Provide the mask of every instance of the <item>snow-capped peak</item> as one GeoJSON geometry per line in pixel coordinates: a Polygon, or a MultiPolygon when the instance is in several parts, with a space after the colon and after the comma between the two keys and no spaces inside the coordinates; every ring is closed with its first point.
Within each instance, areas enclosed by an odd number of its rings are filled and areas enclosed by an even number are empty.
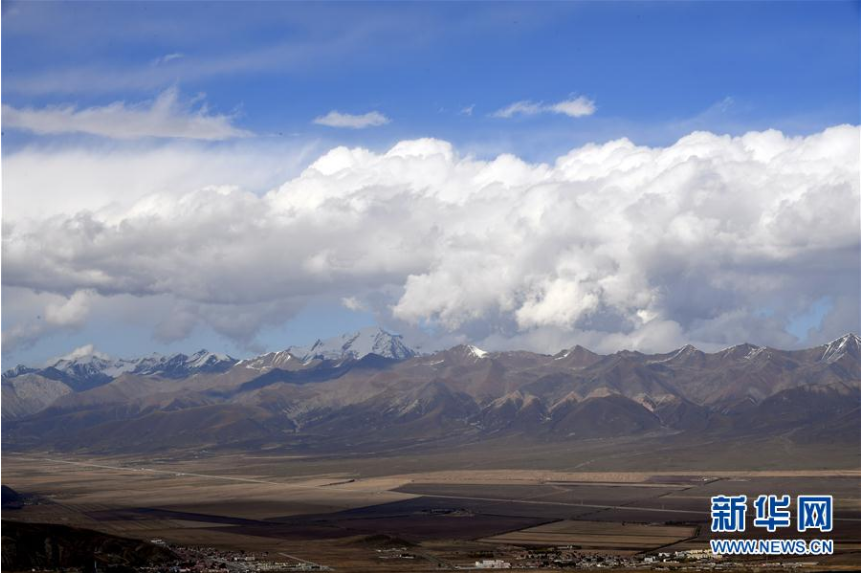
{"type": "Polygon", "coordinates": [[[748,360],[752,360],[758,356],[766,350],[764,347],[755,346],[751,348],[751,349],[748,353],[744,358],[748,360]]]}
{"type": "Polygon", "coordinates": [[[28,367],[22,364],[16,366],[3,372],[2,375],[3,378],[12,378],[26,374],[36,372],[39,370],[35,368],[28,367]]]}
{"type": "Polygon", "coordinates": [[[191,368],[199,368],[220,362],[224,362],[232,360],[230,357],[225,354],[209,352],[205,350],[201,350],[189,357],[186,362],[191,368]]]}
{"type": "Polygon", "coordinates": [[[62,358],[50,361],[47,367],[76,378],[86,378],[94,376],[102,376],[115,377],[134,369],[136,362],[123,359],[114,359],[105,354],[95,350],[91,345],[77,349],[62,358]]]}
{"type": "Polygon", "coordinates": [[[648,363],[652,364],[667,363],[679,358],[684,358],[693,354],[696,354],[700,352],[696,347],[690,344],[687,344],[672,353],[667,357],[655,360],[650,360],[648,363]]]}
{"type": "Polygon", "coordinates": [[[87,344],[73,350],[66,355],[49,360],[45,365],[49,367],[54,366],[61,362],[66,363],[74,363],[83,364],[101,361],[107,362],[111,360],[110,356],[97,350],[93,344],[87,344]]]}
{"type": "Polygon", "coordinates": [[[285,366],[292,360],[297,359],[287,350],[276,352],[272,352],[239,361],[237,364],[247,368],[259,370],[270,368],[280,368],[285,366]]]}
{"type": "Polygon", "coordinates": [[[213,353],[203,349],[189,356],[181,353],[165,356],[154,354],[148,357],[135,361],[134,373],[145,375],[159,375],[169,377],[179,377],[200,372],[220,372],[226,370],[237,361],[226,354],[213,353]]]}
{"type": "Polygon", "coordinates": [[[852,333],[849,333],[829,343],[826,347],[820,361],[830,363],[838,361],[844,356],[849,353],[855,357],[859,357],[860,343],[860,337],[852,333]]]}
{"type": "Polygon", "coordinates": [[[737,358],[740,357],[746,357],[759,347],[749,343],[744,343],[735,345],[722,349],[718,353],[725,357],[737,358]]]}
{"type": "Polygon", "coordinates": [[[467,349],[471,354],[477,358],[483,358],[487,356],[488,352],[481,349],[473,345],[467,345],[467,349]]]}
{"type": "Polygon", "coordinates": [[[10,378],[27,373],[38,373],[46,370],[62,373],[65,379],[95,383],[104,383],[127,373],[145,376],[161,376],[171,378],[179,378],[199,372],[222,372],[234,364],[235,360],[229,356],[204,350],[199,351],[190,356],[181,353],[165,356],[156,353],[133,359],[112,358],[88,346],[77,349],[65,356],[51,360],[44,369],[20,367],[4,372],[4,378],[10,378]]]}
{"type": "Polygon", "coordinates": [[[405,345],[400,335],[390,333],[378,327],[369,327],[359,331],[323,340],[317,340],[310,348],[298,347],[287,348],[289,352],[304,362],[316,359],[338,360],[346,358],[360,359],[370,354],[397,360],[403,360],[417,355],[416,351],[405,345]]]}

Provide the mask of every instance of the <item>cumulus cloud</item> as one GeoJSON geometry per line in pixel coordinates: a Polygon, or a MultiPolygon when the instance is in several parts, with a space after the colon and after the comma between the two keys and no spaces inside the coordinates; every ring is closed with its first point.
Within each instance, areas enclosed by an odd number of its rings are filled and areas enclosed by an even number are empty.
{"type": "Polygon", "coordinates": [[[250,345],[260,327],[277,323],[316,299],[340,302],[349,308],[370,308],[389,324],[429,329],[441,340],[484,341],[489,348],[527,347],[548,352],[576,342],[603,351],[626,347],[663,351],[690,341],[709,349],[749,340],[787,346],[795,340],[786,330],[789,320],[826,296],[833,304],[820,329],[859,330],[859,127],[839,126],[805,137],[789,137],[773,130],[732,137],[697,131],[666,147],[641,147],[625,139],[579,147],[549,163],[530,163],[509,154],[487,161],[460,155],[449,142],[431,139],[403,141],[384,152],[340,146],[322,155],[297,176],[261,196],[235,186],[210,186],[186,193],[153,193],[110,215],[94,210],[6,224],[3,239],[3,279],[6,286],[64,294],[70,307],[53,315],[75,321],[74,293],[92,292],[102,296],[171,297],[178,319],[163,324],[162,337],[183,337],[199,322],[250,345]]]}
{"type": "Polygon", "coordinates": [[[493,113],[492,116],[499,118],[511,118],[520,115],[531,116],[546,113],[560,114],[575,118],[580,117],[589,116],[595,113],[596,109],[595,102],[583,96],[579,97],[550,104],[545,104],[541,102],[534,102],[526,100],[515,102],[493,113]]]}
{"type": "Polygon", "coordinates": [[[233,116],[211,114],[205,106],[194,110],[191,103],[180,102],[178,91],[174,87],[163,91],[154,101],[131,104],[121,101],[102,106],[79,109],[74,105],[50,106],[41,109],[31,108],[18,108],[8,105],[2,106],[2,119],[5,127],[45,135],[73,133],[83,133],[116,139],[163,138],[178,138],[204,140],[222,140],[248,136],[252,134],[233,125],[233,116]]]}
{"type": "Polygon", "coordinates": [[[266,141],[243,139],[213,146],[204,142],[181,141],[137,143],[133,146],[117,143],[89,147],[31,146],[12,151],[5,151],[2,159],[3,175],[3,215],[6,222],[29,218],[44,218],[83,211],[100,211],[105,218],[115,208],[119,217],[124,215],[128,208],[143,197],[155,193],[182,194],[211,185],[235,186],[263,192],[298,174],[319,151],[314,144],[300,144],[289,141],[266,141]]]}
{"type": "Polygon", "coordinates": [[[358,115],[343,113],[333,110],[323,116],[318,117],[313,120],[314,124],[337,128],[363,129],[364,128],[381,126],[390,123],[391,120],[380,112],[374,111],[358,115]]]}
{"type": "Polygon", "coordinates": [[[50,304],[46,307],[44,317],[45,321],[52,325],[63,327],[76,327],[81,326],[84,322],[90,309],[90,302],[95,293],[92,289],[84,289],[75,291],[69,299],[59,303],[50,304]]]}
{"type": "Polygon", "coordinates": [[[47,334],[61,330],[75,330],[80,328],[85,324],[90,312],[93,299],[98,296],[94,289],[75,290],[69,297],[56,297],[45,305],[41,313],[36,319],[22,321],[3,331],[2,340],[4,352],[30,346],[47,334]]]}

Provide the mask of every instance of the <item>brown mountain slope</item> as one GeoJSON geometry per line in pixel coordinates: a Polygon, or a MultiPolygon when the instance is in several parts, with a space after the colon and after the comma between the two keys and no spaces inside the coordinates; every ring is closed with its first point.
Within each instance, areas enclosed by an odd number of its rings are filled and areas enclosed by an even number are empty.
{"type": "Polygon", "coordinates": [[[435,440],[477,440],[508,433],[538,440],[569,440],[661,434],[745,435],[754,433],[828,439],[823,431],[831,417],[848,418],[859,401],[860,338],[851,334],[820,347],[795,352],[745,345],[706,354],[689,345],[671,353],[654,355],[625,351],[602,357],[579,347],[553,356],[526,352],[486,352],[466,345],[401,361],[370,355],[357,359],[299,361],[285,352],[236,363],[229,371],[169,379],[126,374],[97,388],[61,395],[40,410],[4,420],[4,442],[19,448],[37,444],[70,449],[150,450],[170,447],[283,445],[287,448],[322,440],[336,449],[357,443],[422,443],[435,440]]]}

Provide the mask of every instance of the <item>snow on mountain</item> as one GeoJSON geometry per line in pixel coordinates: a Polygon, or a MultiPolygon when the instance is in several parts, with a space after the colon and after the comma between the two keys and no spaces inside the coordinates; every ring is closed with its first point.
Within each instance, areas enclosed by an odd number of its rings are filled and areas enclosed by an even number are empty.
{"type": "Polygon", "coordinates": [[[291,361],[296,361],[297,359],[290,351],[286,350],[278,352],[272,352],[239,361],[237,365],[256,370],[266,370],[274,368],[279,368],[283,369],[288,366],[291,361]]]}
{"type": "Polygon", "coordinates": [[[318,340],[309,348],[292,346],[286,350],[304,362],[315,359],[338,360],[346,358],[360,359],[370,354],[397,360],[403,360],[417,355],[416,351],[405,345],[400,335],[390,333],[378,327],[369,327],[359,331],[323,340],[318,340]]]}
{"type": "Polygon", "coordinates": [[[5,379],[9,378],[9,379],[26,374],[31,373],[37,372],[38,369],[19,364],[13,368],[7,370],[2,373],[2,378],[5,379]]]}
{"type": "Polygon", "coordinates": [[[744,343],[725,348],[718,353],[725,358],[733,358],[733,359],[749,357],[756,351],[757,351],[761,348],[757,346],[749,343],[744,343]]]}
{"type": "Polygon", "coordinates": [[[756,358],[763,353],[768,351],[768,349],[764,347],[753,347],[749,352],[744,358],[748,360],[751,360],[756,358]]]}
{"type": "Polygon", "coordinates": [[[101,377],[114,378],[124,373],[132,371],[135,367],[135,361],[119,359],[113,359],[101,353],[94,353],[70,358],[62,358],[47,367],[62,373],[74,379],[85,380],[101,377]]]}
{"type": "Polygon", "coordinates": [[[836,362],[846,355],[849,354],[855,358],[858,358],[860,354],[860,337],[851,333],[843,336],[825,345],[825,349],[820,361],[830,363],[836,362]]]}
{"type": "Polygon", "coordinates": [[[130,373],[141,375],[155,375],[169,377],[183,377],[199,372],[223,372],[237,362],[227,355],[202,350],[190,356],[179,353],[167,356],[154,354],[134,359],[115,359],[96,351],[84,354],[69,355],[52,362],[44,368],[30,368],[20,365],[3,373],[3,379],[11,379],[25,374],[34,373],[52,379],[59,379],[72,384],[74,389],[85,389],[103,384],[123,374],[130,373]]]}
{"type": "Polygon", "coordinates": [[[471,354],[477,358],[483,358],[487,356],[488,352],[481,349],[473,345],[469,345],[468,348],[471,354]]]}
{"type": "Polygon", "coordinates": [[[315,342],[310,348],[295,347],[250,358],[239,362],[228,355],[201,350],[191,355],[179,353],[166,356],[157,353],[133,359],[114,359],[88,346],[56,360],[43,368],[32,368],[21,365],[3,372],[3,379],[10,379],[26,374],[33,373],[70,383],[75,390],[86,389],[107,383],[120,375],[128,373],[144,376],[159,376],[167,378],[180,378],[197,373],[215,373],[224,372],[236,364],[259,370],[286,367],[291,360],[307,362],[313,359],[341,360],[347,358],[360,359],[370,354],[396,360],[401,360],[416,356],[417,352],[403,343],[402,337],[376,327],[369,327],[353,333],[315,342]]]}
{"type": "Polygon", "coordinates": [[[190,356],[187,362],[190,368],[201,369],[219,364],[219,363],[232,361],[232,358],[225,354],[209,352],[205,350],[202,350],[190,356]]]}
{"type": "Polygon", "coordinates": [[[213,373],[225,371],[238,362],[228,355],[201,350],[189,356],[181,353],[165,356],[156,354],[133,361],[135,365],[131,372],[141,375],[159,375],[170,378],[181,377],[200,372],[205,373],[213,373]]]}
{"type": "Polygon", "coordinates": [[[690,344],[687,344],[666,356],[661,358],[647,361],[650,364],[655,364],[664,363],[681,359],[685,359],[702,353],[697,348],[690,344]]]}

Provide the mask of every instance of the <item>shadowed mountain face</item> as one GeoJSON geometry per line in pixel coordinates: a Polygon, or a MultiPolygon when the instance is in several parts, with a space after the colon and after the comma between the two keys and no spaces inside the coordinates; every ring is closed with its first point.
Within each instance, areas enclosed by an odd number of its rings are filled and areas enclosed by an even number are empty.
{"type": "MultiPolygon", "coordinates": [[[[603,356],[578,347],[551,356],[526,352],[488,352],[466,345],[420,357],[395,336],[376,329],[319,342],[310,349],[292,349],[240,361],[204,353],[176,360],[177,367],[145,368],[139,366],[124,369],[96,368],[107,380],[94,385],[71,384],[44,371],[20,367],[3,375],[4,445],[112,452],[204,447],[261,447],[354,449],[364,444],[380,447],[462,440],[466,442],[512,434],[539,441],[581,440],[627,436],[767,437],[774,435],[801,442],[851,442],[859,440],[860,340],[851,334],[819,347],[792,352],[744,344],[708,354],[689,345],[671,353],[651,355],[628,351],[603,356]]],[[[75,365],[63,364],[64,369],[74,371],[75,365]]]]}

